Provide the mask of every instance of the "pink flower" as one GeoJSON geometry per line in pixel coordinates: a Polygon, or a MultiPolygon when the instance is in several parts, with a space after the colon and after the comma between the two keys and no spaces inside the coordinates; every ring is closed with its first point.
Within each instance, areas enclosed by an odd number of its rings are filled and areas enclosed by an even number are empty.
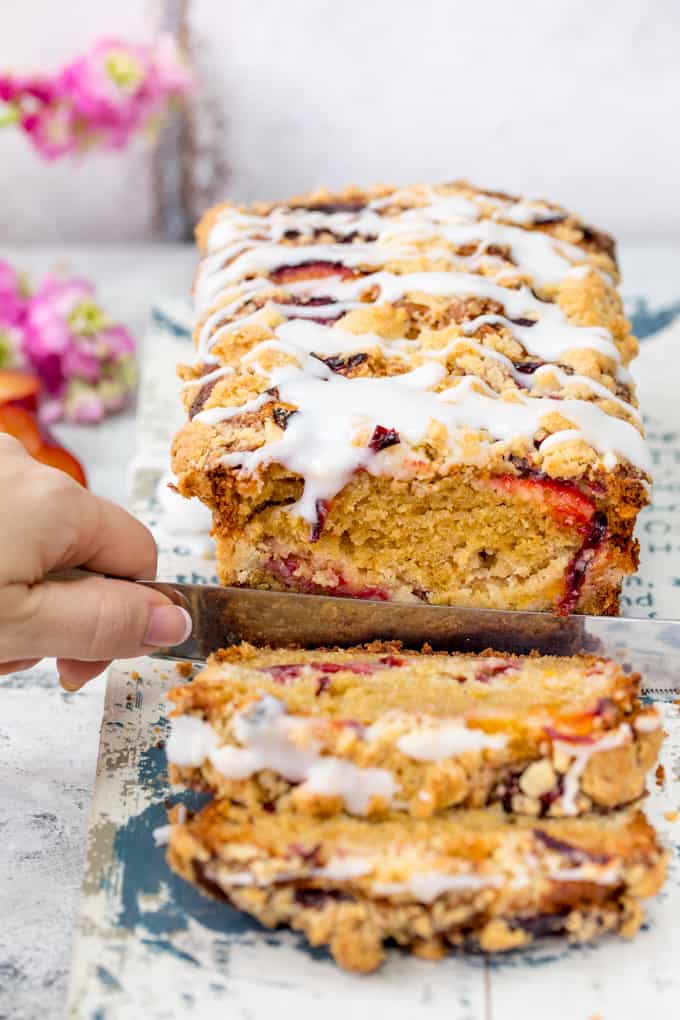
{"type": "Polygon", "coordinates": [[[41,402],[39,409],[39,418],[42,424],[49,426],[59,421],[63,418],[64,410],[64,401],[60,398],[50,398],[41,402]]]}
{"type": "Polygon", "coordinates": [[[63,416],[65,420],[83,424],[94,424],[99,422],[105,417],[106,409],[103,402],[95,389],[75,381],[70,385],[63,402],[63,416]]]}
{"type": "Polygon", "coordinates": [[[40,406],[40,419],[49,424],[62,419],[83,423],[99,422],[105,415],[119,410],[128,403],[136,385],[133,338],[125,327],[111,320],[97,300],[94,288],[87,280],[77,277],[66,279],[52,275],[46,276],[37,290],[31,296],[14,267],[0,259],[0,369],[27,364],[40,378],[46,398],[40,406]]]}
{"type": "Polygon", "coordinates": [[[20,279],[15,269],[4,260],[0,260],[0,326],[16,326],[21,324],[25,318],[27,305],[26,298],[23,292],[20,279]]]}
{"type": "Polygon", "coordinates": [[[33,112],[27,113],[21,117],[21,124],[34,146],[44,158],[50,161],[75,151],[79,144],[78,128],[73,109],[66,103],[45,104],[33,112]]]}
{"type": "Polygon", "coordinates": [[[107,353],[110,357],[116,358],[122,355],[132,353],[135,348],[135,343],[133,338],[129,332],[121,325],[112,325],[103,329],[99,334],[98,338],[101,349],[107,353]]]}
{"type": "Polygon", "coordinates": [[[196,83],[189,66],[182,56],[174,39],[168,35],[163,35],[157,39],[151,50],[151,55],[149,77],[146,87],[158,96],[167,97],[178,99],[192,91],[196,83]]]}
{"type": "Polygon", "coordinates": [[[6,74],[0,76],[0,101],[8,103],[20,99],[31,98],[42,103],[50,103],[55,97],[56,91],[54,83],[51,79],[41,76],[17,76],[6,74]]]}
{"type": "Polygon", "coordinates": [[[75,342],[65,351],[61,360],[61,370],[65,378],[78,377],[92,383],[97,382],[101,375],[101,363],[96,354],[90,351],[81,343],[75,342]]]}
{"type": "Polygon", "coordinates": [[[64,68],[57,80],[57,87],[60,97],[71,104],[74,112],[87,125],[89,130],[101,134],[105,143],[116,146],[123,144],[140,123],[140,112],[138,96],[148,70],[145,47],[129,45],[112,39],[104,39],[97,43],[92,51],[64,68]]]}
{"type": "Polygon", "coordinates": [[[98,359],[79,350],[77,336],[77,322],[79,309],[90,303],[94,292],[92,287],[87,281],[76,278],[66,280],[53,276],[47,276],[29,302],[26,319],[24,341],[24,351],[43,381],[48,392],[58,395],[62,392],[67,378],[83,371],[89,379],[94,372],[94,378],[98,378],[98,359]]]}
{"type": "Polygon", "coordinates": [[[71,374],[62,363],[62,359],[76,344],[77,320],[79,308],[91,302],[94,289],[86,280],[75,278],[66,280],[53,276],[47,276],[28,303],[24,349],[27,355],[34,363],[50,392],[58,393],[67,375],[71,374]]]}
{"type": "Polygon", "coordinates": [[[53,275],[48,275],[43,280],[39,288],[35,293],[32,300],[34,304],[43,303],[47,304],[57,313],[65,317],[71,316],[78,305],[94,296],[95,288],[91,283],[83,278],[75,277],[66,279],[53,275]]]}
{"type": "Polygon", "coordinates": [[[128,403],[130,399],[130,390],[123,381],[105,380],[98,385],[98,393],[107,412],[112,413],[123,409],[128,403]]]}
{"type": "Polygon", "coordinates": [[[190,70],[183,61],[172,38],[165,35],[151,44],[134,44],[111,38],[103,38],[86,54],[67,65],[54,78],[0,75],[0,102],[6,106],[0,113],[0,125],[18,122],[39,152],[48,160],[90,147],[119,148],[127,144],[131,137],[157,123],[169,105],[183,97],[195,85],[190,70]]]}

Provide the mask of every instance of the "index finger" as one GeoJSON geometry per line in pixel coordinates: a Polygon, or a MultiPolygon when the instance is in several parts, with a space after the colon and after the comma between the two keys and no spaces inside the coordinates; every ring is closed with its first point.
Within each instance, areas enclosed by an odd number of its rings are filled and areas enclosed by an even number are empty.
{"type": "Polygon", "coordinates": [[[111,574],[118,577],[134,579],[152,579],[156,577],[157,561],[157,551],[155,541],[149,529],[139,520],[121,507],[94,494],[74,483],[76,489],[68,503],[69,526],[77,537],[74,546],[64,550],[59,562],[52,563],[48,569],[81,566],[96,572],[111,574]]]}

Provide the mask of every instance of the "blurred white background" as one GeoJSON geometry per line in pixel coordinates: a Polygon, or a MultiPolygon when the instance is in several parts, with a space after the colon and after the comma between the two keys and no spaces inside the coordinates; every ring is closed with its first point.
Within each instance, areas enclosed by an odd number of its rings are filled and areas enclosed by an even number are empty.
{"type": "Polygon", "coordinates": [[[168,236],[167,197],[158,208],[159,174],[174,159],[184,168],[176,199],[185,225],[215,198],[279,197],[323,183],[441,180],[464,176],[484,185],[556,198],[625,240],[679,238],[680,3],[675,0],[487,0],[475,3],[447,0],[155,0],[71,0],[67,6],[43,0],[4,0],[0,64],[17,69],[54,68],[104,33],[135,39],[152,37],[162,25],[181,33],[202,82],[182,145],[165,144],[156,158],[142,143],[123,154],[99,155],[49,166],[40,162],[17,131],[0,132],[0,241],[129,240],[168,236]]]}

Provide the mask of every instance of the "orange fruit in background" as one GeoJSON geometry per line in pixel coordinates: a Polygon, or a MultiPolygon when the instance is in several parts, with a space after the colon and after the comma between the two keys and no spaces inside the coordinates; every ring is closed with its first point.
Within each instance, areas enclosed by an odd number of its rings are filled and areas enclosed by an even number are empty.
{"type": "Polygon", "coordinates": [[[40,381],[36,376],[24,371],[11,370],[0,370],[0,405],[7,405],[18,406],[35,414],[38,407],[38,398],[40,390],[40,381]]]}
{"type": "Polygon", "coordinates": [[[19,441],[33,458],[40,462],[63,471],[68,474],[80,484],[86,486],[86,477],[82,466],[74,456],[58,444],[52,435],[42,430],[36,418],[22,406],[13,402],[5,404],[0,403],[0,432],[11,435],[19,441]]]}
{"type": "Polygon", "coordinates": [[[30,455],[35,456],[41,449],[43,442],[40,428],[36,419],[30,412],[19,406],[12,404],[0,405],[0,431],[8,434],[19,440],[30,455]]]}

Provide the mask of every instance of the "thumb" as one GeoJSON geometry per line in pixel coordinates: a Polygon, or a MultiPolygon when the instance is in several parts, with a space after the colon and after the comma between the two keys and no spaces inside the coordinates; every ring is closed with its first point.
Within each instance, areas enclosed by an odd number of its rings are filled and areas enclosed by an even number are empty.
{"type": "MultiPolygon", "coordinates": [[[[60,657],[89,661],[94,661],[133,657],[186,640],[191,632],[191,619],[186,610],[174,605],[160,593],[132,582],[93,577],[63,582],[44,581],[28,589],[26,595],[27,604],[12,628],[11,648],[8,653],[13,658],[60,657]]],[[[0,660],[4,650],[0,639],[0,660]]]]}

